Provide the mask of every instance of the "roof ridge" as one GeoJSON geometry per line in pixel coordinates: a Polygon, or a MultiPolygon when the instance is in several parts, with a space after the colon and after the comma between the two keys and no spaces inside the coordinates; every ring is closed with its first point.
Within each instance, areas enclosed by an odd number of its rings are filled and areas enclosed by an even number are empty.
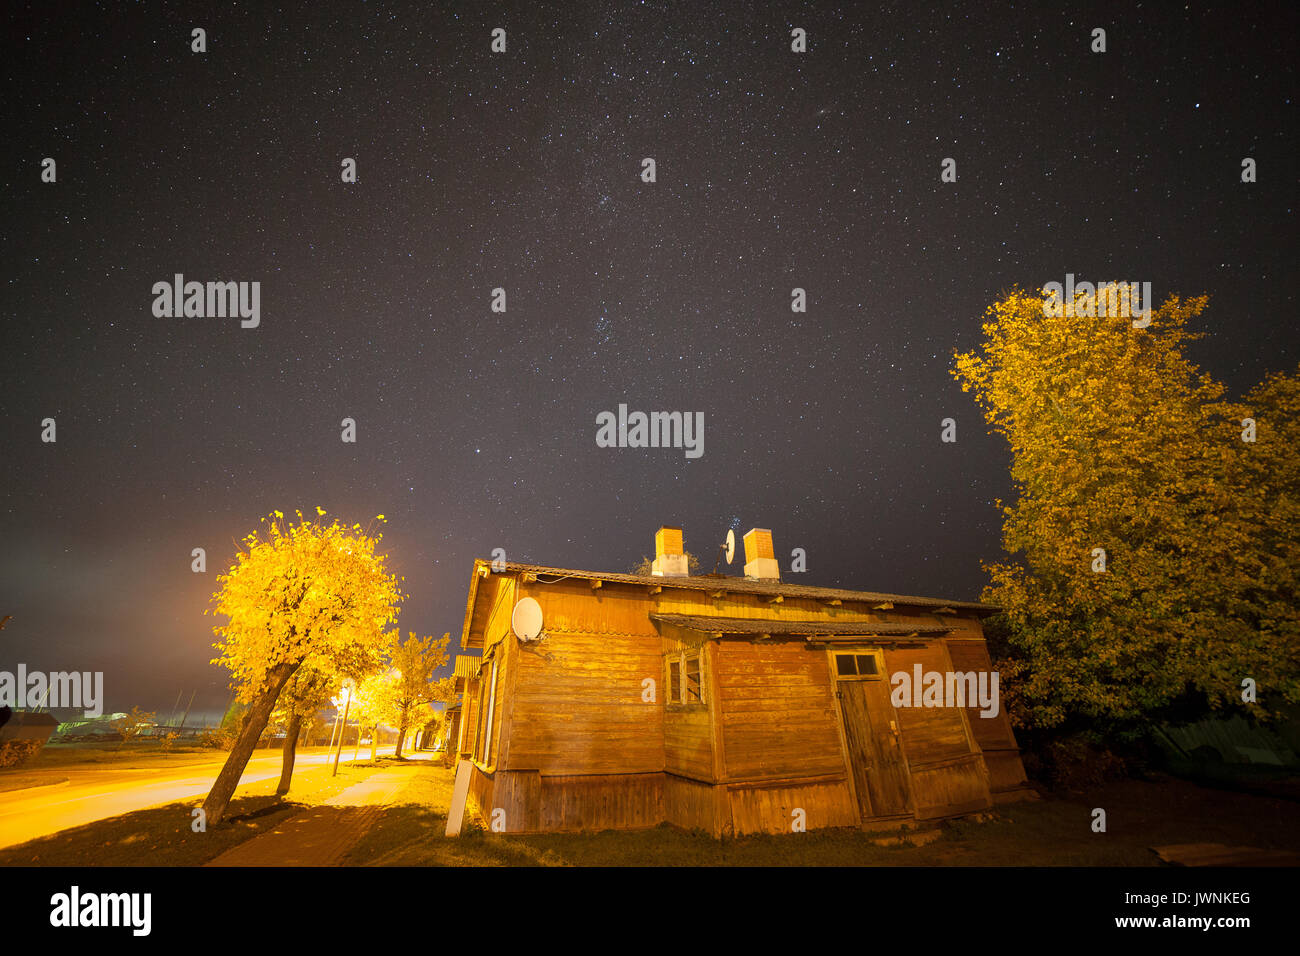
{"type": "MultiPolygon", "coordinates": [[[[907,595],[777,581],[771,581],[729,576],[655,576],[573,569],[513,562],[504,564],[504,571],[518,571],[560,576],[560,579],[575,577],[622,583],[701,590],[715,589],[754,593],[783,594],[788,596],[829,597],[862,601],[894,602],[916,606],[957,607],[994,613],[1000,610],[998,606],[976,601],[964,601],[915,595],[907,595]]],[[[479,559],[478,564],[491,565],[484,559],[479,559]]]]}

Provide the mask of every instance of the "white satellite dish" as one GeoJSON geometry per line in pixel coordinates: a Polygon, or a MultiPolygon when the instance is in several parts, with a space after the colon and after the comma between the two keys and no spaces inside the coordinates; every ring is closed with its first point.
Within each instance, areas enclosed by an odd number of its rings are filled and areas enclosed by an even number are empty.
{"type": "Polygon", "coordinates": [[[538,602],[529,596],[517,602],[512,612],[511,623],[512,631],[518,639],[524,642],[534,641],[541,634],[543,621],[542,611],[538,602]]]}
{"type": "Polygon", "coordinates": [[[727,534],[725,556],[729,566],[732,562],[735,551],[735,536],[734,529],[729,529],[727,534]]]}

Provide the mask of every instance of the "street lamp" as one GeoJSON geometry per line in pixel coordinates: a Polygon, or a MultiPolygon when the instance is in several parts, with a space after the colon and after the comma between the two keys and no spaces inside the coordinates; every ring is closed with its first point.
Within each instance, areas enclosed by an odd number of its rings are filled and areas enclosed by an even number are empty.
{"type": "Polygon", "coordinates": [[[344,708],[341,727],[338,737],[331,776],[336,776],[340,757],[343,737],[345,731],[348,712],[353,694],[353,681],[349,678],[344,681],[342,691],[344,702],[344,708]]]}

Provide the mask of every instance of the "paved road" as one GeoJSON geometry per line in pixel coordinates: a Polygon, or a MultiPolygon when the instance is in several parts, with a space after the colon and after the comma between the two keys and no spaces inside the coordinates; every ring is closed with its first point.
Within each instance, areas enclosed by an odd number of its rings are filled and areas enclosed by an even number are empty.
{"type": "MultiPolygon", "coordinates": [[[[0,847],[6,847],[84,824],[157,805],[206,796],[227,754],[179,760],[175,766],[123,769],[108,764],[61,768],[51,771],[70,779],[67,784],[0,793],[0,847]]],[[[262,751],[249,762],[239,784],[243,785],[278,777],[281,771],[281,753],[277,751],[262,751]]],[[[298,752],[295,770],[317,766],[329,760],[328,748],[306,748],[298,752]]],[[[345,747],[344,760],[352,757],[345,747]]]]}

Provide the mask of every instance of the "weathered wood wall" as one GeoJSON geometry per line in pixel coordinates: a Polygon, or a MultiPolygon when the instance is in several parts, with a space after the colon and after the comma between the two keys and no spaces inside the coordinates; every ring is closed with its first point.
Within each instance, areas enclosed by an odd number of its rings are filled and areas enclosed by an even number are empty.
{"type": "Polygon", "coordinates": [[[722,750],[725,764],[725,780],[732,781],[815,776],[846,771],[832,696],[833,690],[825,652],[810,650],[803,641],[752,641],[724,639],[717,644],[715,675],[722,750]]]}
{"type": "MultiPolygon", "coordinates": [[[[965,812],[991,805],[987,774],[977,746],[968,728],[963,708],[952,706],[903,706],[894,708],[911,779],[914,812],[918,820],[965,812]]],[[[945,676],[952,668],[942,642],[935,641],[920,647],[885,648],[886,671],[891,677],[901,671],[913,676],[918,663],[923,674],[933,671],[945,676]]]]}
{"type": "Polygon", "coordinates": [[[714,675],[713,645],[702,635],[670,625],[662,625],[664,660],[661,666],[661,679],[659,694],[664,712],[665,770],[688,779],[711,782],[716,779],[716,761],[713,745],[713,729],[714,715],[711,710],[716,691],[714,675]],[[671,703],[669,659],[678,660],[685,651],[698,654],[701,664],[702,704],[671,703]]]}
{"type": "MultiPolygon", "coordinates": [[[[967,722],[978,745],[983,753],[988,774],[990,789],[996,802],[1004,795],[1027,789],[1027,779],[1008,713],[1000,701],[997,716],[987,717],[981,715],[981,708],[976,704],[966,707],[967,722]]],[[[945,641],[954,669],[961,671],[993,671],[985,641],[981,638],[977,640],[951,639],[945,641]]]]}
{"type": "Polygon", "coordinates": [[[735,835],[764,832],[773,833],[792,833],[797,811],[802,811],[801,824],[807,830],[834,827],[850,827],[859,824],[858,810],[845,777],[841,775],[837,778],[789,783],[782,785],[769,784],[744,786],[732,784],[723,788],[728,797],[730,816],[729,828],[724,821],[724,829],[735,835]]]}
{"type": "Polygon", "coordinates": [[[516,657],[518,670],[513,697],[507,770],[536,770],[546,775],[652,773],[664,770],[664,713],[661,701],[642,701],[643,681],[648,677],[660,680],[660,638],[625,635],[615,638],[605,635],[548,630],[548,639],[537,647],[519,648],[516,657]]]}

